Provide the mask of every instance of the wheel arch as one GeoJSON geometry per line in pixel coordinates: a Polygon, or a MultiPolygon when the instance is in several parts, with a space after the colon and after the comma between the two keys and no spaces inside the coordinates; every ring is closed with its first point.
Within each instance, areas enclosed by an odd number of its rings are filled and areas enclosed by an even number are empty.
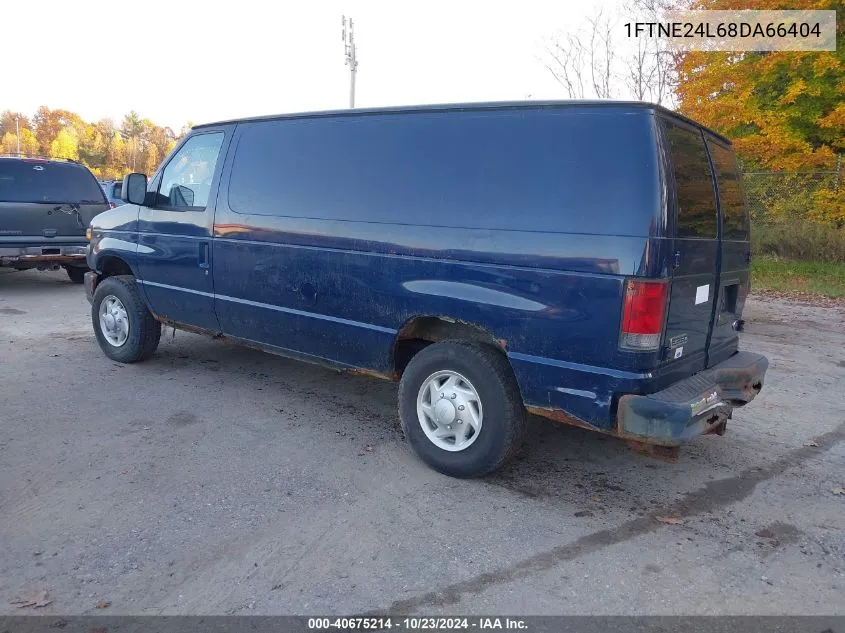
{"type": "Polygon", "coordinates": [[[444,315],[415,315],[407,320],[398,331],[394,340],[392,355],[392,367],[394,375],[399,378],[414,355],[428,345],[445,340],[459,340],[475,342],[494,348],[510,363],[507,357],[507,341],[497,337],[489,330],[475,323],[465,321],[444,315]]]}
{"type": "Polygon", "coordinates": [[[103,279],[117,275],[130,275],[137,278],[135,272],[126,260],[119,255],[111,253],[106,253],[98,255],[96,263],[96,270],[100,278],[103,279]]]}

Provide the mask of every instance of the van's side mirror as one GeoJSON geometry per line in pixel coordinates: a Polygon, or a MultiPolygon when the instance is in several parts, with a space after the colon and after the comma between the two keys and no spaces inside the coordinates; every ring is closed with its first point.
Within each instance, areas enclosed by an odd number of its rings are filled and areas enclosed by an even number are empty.
{"type": "Polygon", "coordinates": [[[123,178],[122,193],[123,199],[132,204],[144,205],[147,187],[147,179],[146,175],[139,173],[130,173],[123,178]]]}
{"type": "Polygon", "coordinates": [[[178,185],[171,190],[171,197],[177,206],[192,207],[194,200],[194,191],[186,186],[178,185]]]}

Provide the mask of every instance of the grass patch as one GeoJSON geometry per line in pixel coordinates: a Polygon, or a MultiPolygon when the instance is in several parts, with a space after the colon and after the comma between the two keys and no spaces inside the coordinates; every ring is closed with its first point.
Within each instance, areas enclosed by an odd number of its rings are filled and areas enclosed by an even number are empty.
{"type": "Polygon", "coordinates": [[[840,263],[845,261],[845,227],[841,228],[801,222],[795,222],[788,224],[777,224],[773,225],[759,224],[752,225],[751,235],[752,251],[755,256],[797,261],[840,263]]]}
{"type": "Polygon", "coordinates": [[[772,291],[780,293],[821,296],[831,298],[845,298],[845,262],[794,261],[768,257],[757,257],[751,262],[752,288],[754,292],[772,291]]]}

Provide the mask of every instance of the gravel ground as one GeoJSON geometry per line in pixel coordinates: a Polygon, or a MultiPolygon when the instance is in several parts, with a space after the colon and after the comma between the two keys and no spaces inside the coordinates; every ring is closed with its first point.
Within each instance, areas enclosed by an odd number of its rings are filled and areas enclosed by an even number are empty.
{"type": "Polygon", "coordinates": [[[109,614],[350,614],[375,611],[402,614],[845,614],[845,494],[835,494],[845,483],[845,309],[749,299],[743,347],[769,355],[771,370],[760,398],[735,414],[726,437],[701,437],[683,449],[679,463],[667,464],[638,456],[614,439],[534,418],[526,447],[511,465],[484,480],[458,481],[434,473],[417,460],[401,438],[395,406],[395,385],[360,376],[348,376],[192,334],[167,332],[156,356],[147,363],[124,367],[106,359],[95,343],[82,287],[70,284],[63,273],[0,273],[0,613],[89,614],[106,600],[109,614]],[[17,608],[10,603],[31,589],[45,589],[53,603],[41,608],[17,608]]]}

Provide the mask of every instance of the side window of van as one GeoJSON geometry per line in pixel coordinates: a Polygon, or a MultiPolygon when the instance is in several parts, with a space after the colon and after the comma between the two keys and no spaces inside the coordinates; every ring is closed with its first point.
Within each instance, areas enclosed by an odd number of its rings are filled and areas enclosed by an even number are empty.
{"type": "Polygon", "coordinates": [[[195,135],[185,142],[164,169],[156,199],[155,207],[170,209],[201,209],[206,207],[211,188],[211,184],[224,136],[222,132],[195,135]]]}
{"type": "Polygon", "coordinates": [[[240,125],[228,190],[228,204],[235,213],[331,220],[498,230],[573,231],[600,234],[648,235],[650,220],[659,203],[659,175],[654,159],[653,127],[651,117],[583,116],[583,112],[551,111],[529,112],[448,112],[320,118],[249,122],[240,125]],[[606,186],[612,173],[613,187],[606,186]]]}
{"type": "Polygon", "coordinates": [[[700,134],[679,126],[665,122],[666,136],[669,142],[677,196],[678,215],[677,220],[677,237],[712,239],[717,238],[717,219],[715,197],[712,181],[712,175],[704,142],[700,134]]]}
{"type": "Polygon", "coordinates": [[[716,172],[722,216],[723,227],[723,239],[731,240],[744,241],[748,239],[748,220],[742,192],[742,187],[738,165],[734,153],[730,150],[714,142],[708,141],[708,146],[716,172]]]}

